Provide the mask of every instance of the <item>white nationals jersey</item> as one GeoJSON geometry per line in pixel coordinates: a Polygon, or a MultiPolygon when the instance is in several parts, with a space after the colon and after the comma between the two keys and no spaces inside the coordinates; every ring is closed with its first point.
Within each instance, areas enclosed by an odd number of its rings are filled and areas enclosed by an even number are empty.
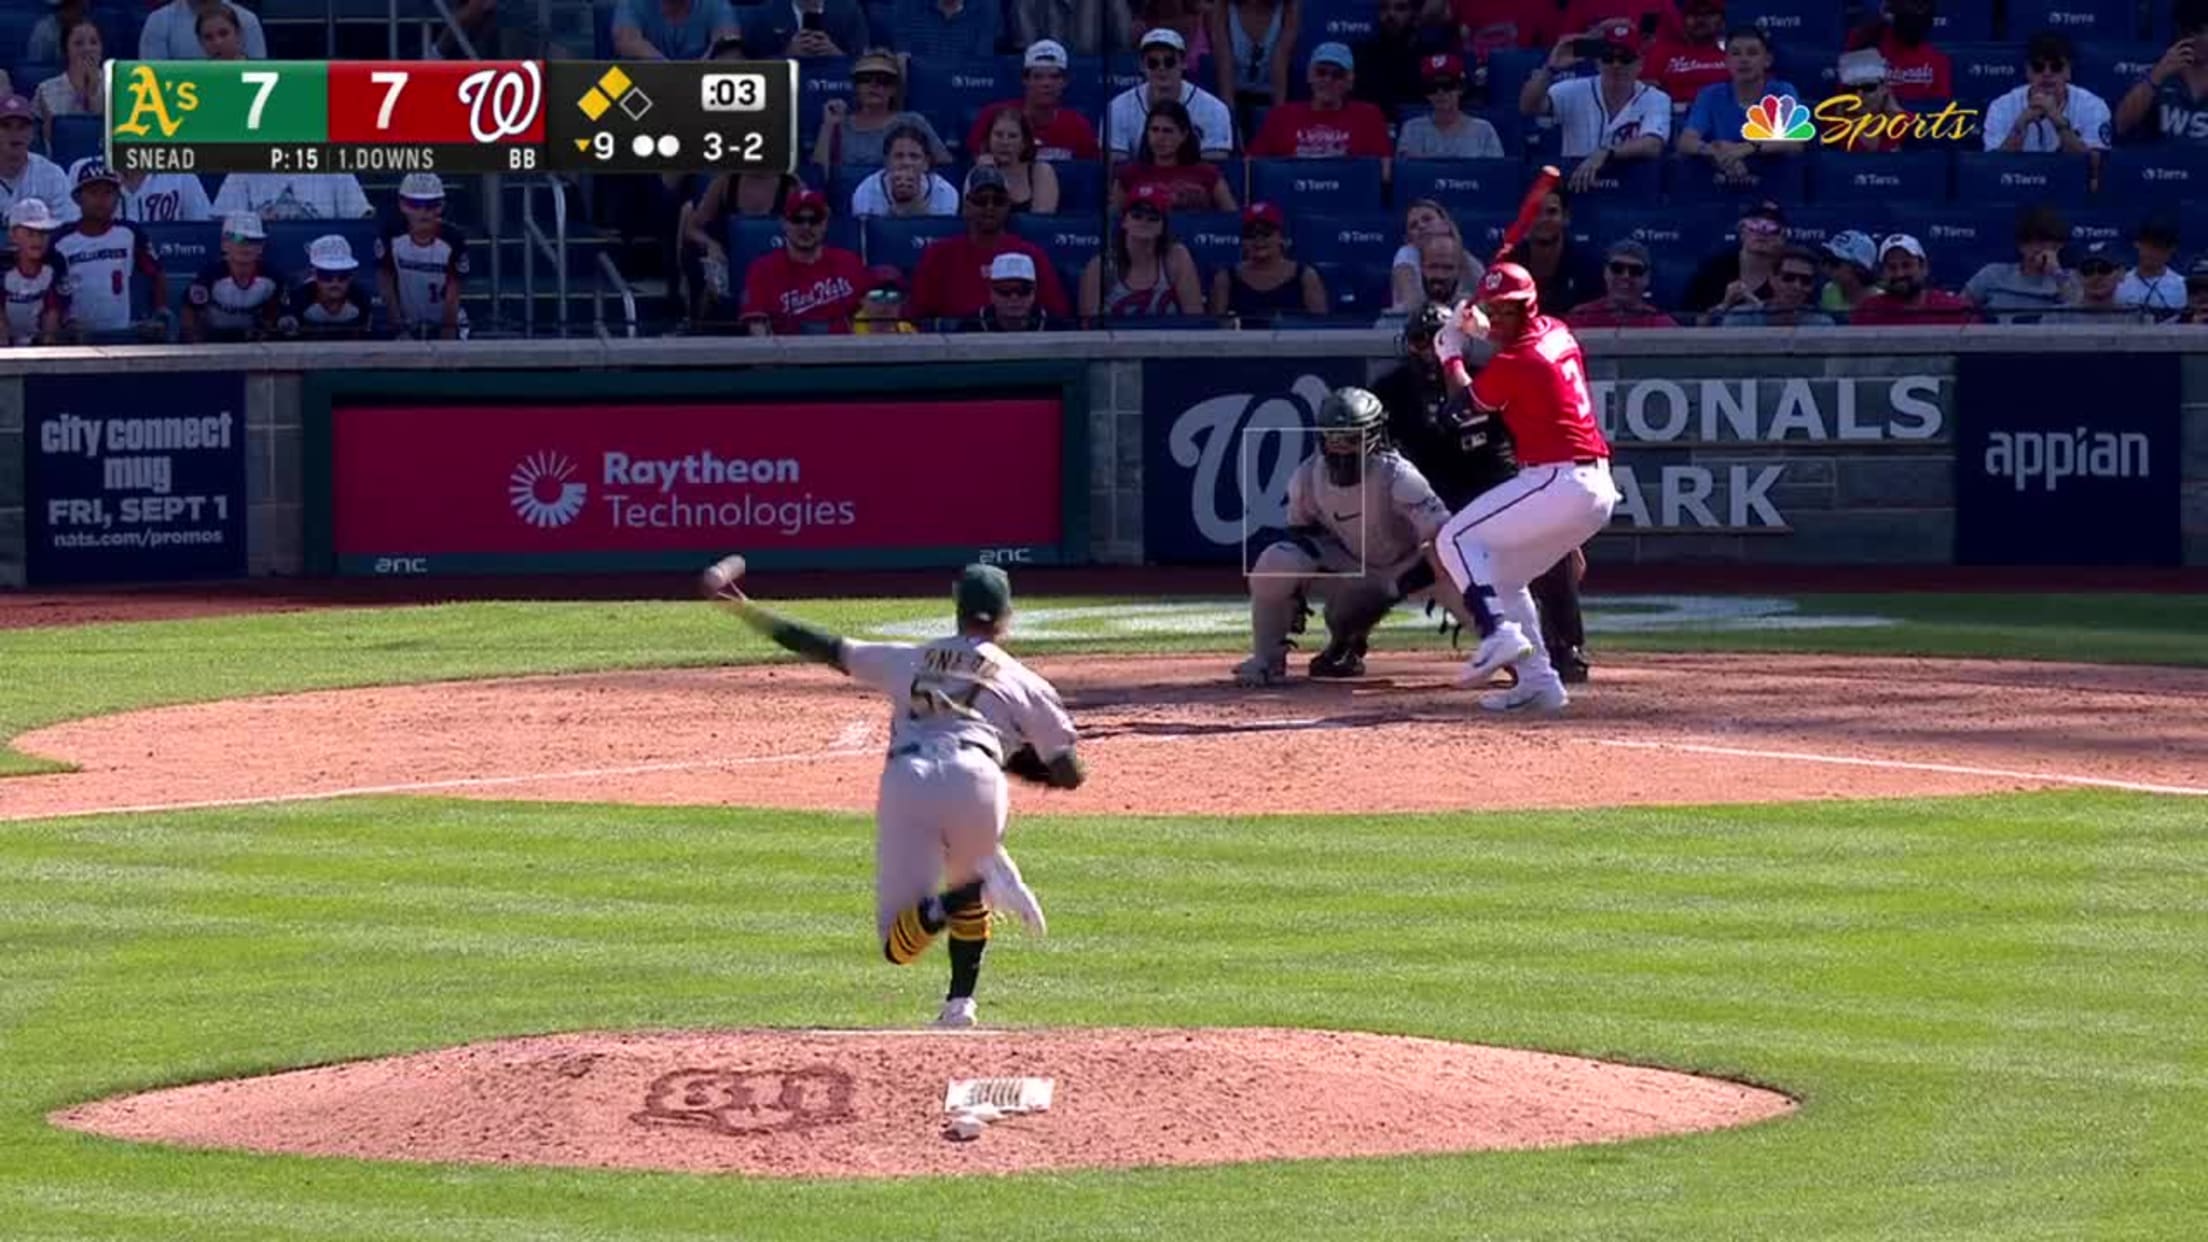
{"type": "Polygon", "coordinates": [[[24,345],[33,343],[40,329],[40,322],[47,309],[58,309],[66,320],[71,292],[70,277],[66,261],[50,251],[39,270],[27,276],[11,261],[4,276],[7,330],[11,344],[24,345]]]}
{"type": "Polygon", "coordinates": [[[1074,726],[1053,687],[991,641],[957,635],[922,645],[844,640],[841,657],[851,676],[888,696],[893,706],[890,751],[909,745],[972,743],[989,751],[1000,764],[1021,745],[1031,745],[1045,762],[1072,749],[1077,739],[1074,726]]]}
{"type": "Polygon", "coordinates": [[[1394,566],[1415,556],[1422,544],[1432,539],[1452,514],[1417,467],[1391,448],[1368,455],[1360,484],[1344,487],[1330,481],[1323,454],[1313,454],[1290,476],[1286,517],[1290,526],[1322,525],[1354,556],[1361,552],[1365,565],[1376,567],[1394,566]]]}
{"type": "Polygon", "coordinates": [[[382,270],[394,278],[398,306],[386,308],[408,323],[442,323],[447,286],[468,274],[464,235],[453,226],[441,223],[428,243],[417,243],[403,227],[377,241],[377,259],[382,270]]]}
{"type": "Polygon", "coordinates": [[[120,194],[117,212],[117,219],[144,223],[187,222],[205,221],[213,218],[212,207],[203,185],[196,176],[187,174],[152,173],[134,191],[125,186],[120,194]]]}
{"type": "Polygon", "coordinates": [[[221,333],[242,333],[257,324],[272,324],[283,305],[285,282],[263,264],[242,284],[232,278],[227,262],[218,259],[195,278],[187,292],[187,305],[204,311],[208,328],[221,333]]]}
{"type": "Polygon", "coordinates": [[[86,233],[81,222],[58,233],[53,243],[53,250],[66,262],[74,285],[70,319],[85,330],[100,332],[126,330],[133,324],[131,282],[135,276],[149,280],[160,271],[142,232],[126,223],[116,222],[98,234],[86,233]]]}

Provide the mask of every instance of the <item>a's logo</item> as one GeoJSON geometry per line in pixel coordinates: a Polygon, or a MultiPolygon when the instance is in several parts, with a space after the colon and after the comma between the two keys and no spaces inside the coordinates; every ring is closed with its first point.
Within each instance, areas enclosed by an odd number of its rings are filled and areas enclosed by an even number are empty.
{"type": "Polygon", "coordinates": [[[199,104],[196,82],[186,81],[174,86],[175,104],[173,113],[162,84],[151,64],[139,64],[132,70],[127,87],[129,95],[129,112],[127,118],[115,126],[115,133],[152,138],[152,128],[146,123],[149,117],[163,138],[174,137],[182,125],[180,114],[196,110],[199,104]]]}
{"type": "Polygon", "coordinates": [[[587,485],[573,478],[575,467],[564,455],[542,450],[523,459],[509,477],[509,497],[516,514],[527,523],[546,530],[570,524],[580,513],[587,497],[587,485]]]}
{"type": "Polygon", "coordinates": [[[509,137],[523,134],[535,126],[542,110],[543,98],[541,71],[534,61],[524,61],[518,69],[484,69],[468,75],[458,87],[458,97],[470,107],[469,125],[474,140],[483,144],[497,143],[509,137]]]}
{"type": "Polygon", "coordinates": [[[1809,141],[1817,137],[1809,110],[1790,95],[1766,95],[1747,110],[1741,132],[1742,139],[1748,141],[1809,141]]]}

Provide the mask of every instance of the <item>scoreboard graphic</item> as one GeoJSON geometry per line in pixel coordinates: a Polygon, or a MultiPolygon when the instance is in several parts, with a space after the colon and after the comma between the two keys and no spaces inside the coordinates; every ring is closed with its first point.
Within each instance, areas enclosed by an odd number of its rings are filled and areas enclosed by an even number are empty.
{"type": "Polygon", "coordinates": [[[641,63],[508,61],[502,62],[108,61],[106,161],[121,171],[216,173],[249,172],[305,174],[607,172],[794,172],[797,162],[796,65],[787,60],[641,63]]]}

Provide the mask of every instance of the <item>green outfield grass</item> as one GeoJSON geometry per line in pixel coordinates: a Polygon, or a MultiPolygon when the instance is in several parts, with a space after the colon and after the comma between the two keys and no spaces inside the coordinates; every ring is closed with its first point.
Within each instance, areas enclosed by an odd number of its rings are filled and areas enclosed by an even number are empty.
{"type": "Polygon", "coordinates": [[[870,944],[869,827],[855,816],[392,800],[6,826],[0,850],[0,1233],[10,1238],[401,1239],[1543,1238],[2197,1238],[2208,1209],[2207,851],[2196,802],[2068,793],[1968,800],[1379,819],[1027,820],[1013,842],[1052,911],[1052,938],[1003,937],[984,983],[985,1016],[1009,1024],[1285,1025],[1353,1028],[1536,1047],[1749,1076],[1800,1094],[1798,1116],[1738,1132],[1552,1152],[892,1183],[840,1183],[363,1163],[176,1151],[97,1140],[44,1126],[48,1109],[119,1090],[554,1029],[909,1024],[933,1015],[943,959],[898,972],[870,944]]]}

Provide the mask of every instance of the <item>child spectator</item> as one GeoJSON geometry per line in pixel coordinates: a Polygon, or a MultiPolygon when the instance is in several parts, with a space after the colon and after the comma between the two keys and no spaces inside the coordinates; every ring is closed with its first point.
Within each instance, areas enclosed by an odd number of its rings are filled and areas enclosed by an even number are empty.
{"type": "Polygon", "coordinates": [[[789,196],[783,223],[784,245],[753,260],[743,279],[743,316],[757,334],[789,334],[842,327],[854,316],[867,281],[866,265],[855,252],[824,244],[831,210],[824,194],[806,188],[789,196]]]}
{"type": "Polygon", "coordinates": [[[68,317],[72,291],[67,262],[51,248],[52,235],[62,224],[41,199],[25,198],[11,205],[7,214],[12,255],[4,280],[7,333],[12,346],[60,344],[63,324],[68,317]]]}
{"type": "MultiPolygon", "coordinates": [[[[152,173],[132,171],[120,173],[121,196],[118,214],[120,219],[141,223],[190,222],[212,221],[215,217],[203,184],[196,175],[179,173],[152,173]]],[[[97,162],[96,156],[71,166],[78,170],[87,162],[97,162]]]]}
{"type": "Polygon", "coordinates": [[[292,291],[290,315],[299,336],[311,339],[366,339],[373,328],[373,306],[369,292],[355,277],[359,265],[346,238],[333,234],[315,238],[306,248],[311,273],[308,282],[292,291]]]}
{"type": "Polygon", "coordinates": [[[201,47],[203,58],[214,61],[242,61],[250,59],[243,35],[243,20],[238,9],[226,3],[215,3],[202,8],[196,14],[193,29],[201,47]]]}
{"type": "Polygon", "coordinates": [[[2134,234],[2136,264],[2119,285],[2116,298],[2120,304],[2144,309],[2158,318],[2166,319],[2182,311],[2186,303],[2185,281],[2171,266],[2180,243],[2179,227],[2173,218],[2153,215],[2144,221],[2134,234]]]}
{"type": "Polygon", "coordinates": [[[1429,115],[1414,117],[1402,124],[1397,143],[1396,156],[1406,159],[1506,159],[1499,135],[1487,119],[1466,114],[1461,107],[1465,83],[1462,61],[1453,53],[1437,53],[1421,61],[1421,79],[1432,110],[1429,115]]]}
{"type": "Polygon", "coordinates": [[[167,339],[167,289],[165,275],[138,227],[116,220],[120,190],[120,178],[94,157],[76,165],[74,195],[80,218],[54,237],[53,252],[66,263],[74,284],[70,322],[86,334],[106,335],[130,331],[133,326],[132,281],[145,280],[154,313],[147,322],[159,328],[158,339],[167,339]]]}
{"type": "Polygon", "coordinates": [[[279,332],[285,319],[285,279],[264,263],[266,232],[258,215],[238,211],[223,220],[220,257],[199,273],[186,292],[182,335],[185,342],[236,341],[261,338],[279,332]]]}
{"type": "Polygon", "coordinates": [[[444,220],[445,192],[440,179],[435,173],[408,173],[402,180],[398,194],[401,222],[396,228],[388,228],[377,244],[382,301],[399,335],[439,336],[445,339],[465,339],[468,334],[467,318],[460,305],[462,282],[470,270],[464,234],[444,220]]]}
{"type": "Polygon", "coordinates": [[[868,271],[867,290],[851,322],[851,332],[856,335],[883,334],[916,334],[919,330],[907,315],[908,303],[903,275],[895,266],[879,265],[868,271]]]}
{"type": "Polygon", "coordinates": [[[1023,57],[1023,98],[992,103],[982,110],[967,137],[968,152],[985,151],[989,130],[1000,113],[1010,109],[1023,112],[1036,140],[1035,160],[1046,162],[1094,160],[1100,152],[1096,133],[1088,118],[1062,105],[1067,83],[1068,57],[1064,45],[1048,39],[1029,45],[1023,57]]]}

